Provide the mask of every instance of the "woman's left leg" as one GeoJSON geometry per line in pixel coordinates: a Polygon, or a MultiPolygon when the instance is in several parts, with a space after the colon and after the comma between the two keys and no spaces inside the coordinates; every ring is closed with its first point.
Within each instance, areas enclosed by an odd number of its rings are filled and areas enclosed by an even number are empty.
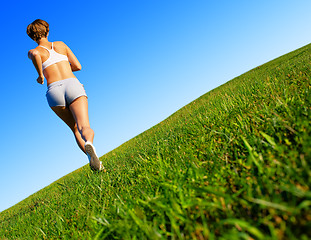
{"type": "Polygon", "coordinates": [[[81,136],[85,142],[89,141],[89,142],[93,143],[94,135],[94,131],[91,129],[89,121],[88,110],[88,101],[86,96],[81,96],[75,100],[70,104],[69,108],[74,118],[81,136]]]}
{"type": "Polygon", "coordinates": [[[88,114],[88,104],[87,97],[85,96],[81,96],[72,102],[69,107],[70,111],[71,111],[77,125],[77,127],[84,141],[86,142],[84,146],[86,152],[88,156],[91,168],[94,170],[100,171],[104,169],[103,166],[96,153],[95,147],[93,146],[94,132],[91,128],[90,126],[88,114]]]}

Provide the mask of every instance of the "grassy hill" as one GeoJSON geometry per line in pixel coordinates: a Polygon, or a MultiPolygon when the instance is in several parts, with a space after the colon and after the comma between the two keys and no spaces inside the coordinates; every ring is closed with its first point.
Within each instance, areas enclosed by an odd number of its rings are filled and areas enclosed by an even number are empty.
{"type": "Polygon", "coordinates": [[[87,165],[64,177],[0,214],[0,238],[7,239],[165,239],[307,239],[311,237],[311,86],[311,44],[256,68],[207,93],[178,111],[164,121],[122,145],[101,158],[107,170],[102,173],[92,173],[87,165]]]}

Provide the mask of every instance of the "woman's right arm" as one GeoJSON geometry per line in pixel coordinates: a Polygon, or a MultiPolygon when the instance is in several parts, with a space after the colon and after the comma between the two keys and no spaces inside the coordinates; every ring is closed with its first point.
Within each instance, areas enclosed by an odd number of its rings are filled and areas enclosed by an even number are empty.
{"type": "Polygon", "coordinates": [[[68,46],[64,43],[66,47],[67,56],[71,66],[71,68],[73,72],[75,71],[79,71],[83,68],[82,67],[80,63],[77,58],[68,46]]]}
{"type": "Polygon", "coordinates": [[[37,78],[37,82],[41,84],[45,83],[44,82],[44,78],[42,66],[42,62],[40,54],[36,49],[31,49],[28,53],[28,58],[30,58],[32,60],[33,64],[35,67],[38,73],[39,77],[37,78]]]}

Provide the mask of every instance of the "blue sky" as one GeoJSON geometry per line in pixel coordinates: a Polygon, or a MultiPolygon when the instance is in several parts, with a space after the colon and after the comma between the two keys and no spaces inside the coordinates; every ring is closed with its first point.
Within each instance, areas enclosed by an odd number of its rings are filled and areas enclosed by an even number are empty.
{"type": "Polygon", "coordinates": [[[61,1],[11,1],[1,6],[0,24],[1,30],[1,110],[2,154],[0,164],[0,211],[13,205],[65,175],[88,163],[87,158],[78,148],[69,129],[49,108],[45,98],[46,87],[36,83],[37,74],[31,62],[27,57],[28,50],[37,46],[26,34],[26,26],[38,17],[50,23],[49,41],[64,41],[74,52],[82,64],[83,71],[76,73],[77,78],[83,83],[89,97],[89,112],[91,124],[96,133],[94,143],[100,156],[106,153],[158,123],[188,103],[216,87],[253,68],[277,57],[310,43],[311,2],[307,0],[244,1],[180,0],[143,0],[61,1]]]}

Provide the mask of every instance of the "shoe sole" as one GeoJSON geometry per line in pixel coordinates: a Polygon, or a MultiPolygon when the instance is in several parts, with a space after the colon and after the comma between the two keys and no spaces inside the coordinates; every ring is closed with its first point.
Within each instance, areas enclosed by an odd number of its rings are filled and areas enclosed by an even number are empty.
{"type": "Polygon", "coordinates": [[[99,171],[103,170],[103,167],[99,159],[96,154],[93,146],[89,144],[86,144],[85,146],[85,150],[90,156],[90,166],[92,170],[96,170],[99,171]]]}

